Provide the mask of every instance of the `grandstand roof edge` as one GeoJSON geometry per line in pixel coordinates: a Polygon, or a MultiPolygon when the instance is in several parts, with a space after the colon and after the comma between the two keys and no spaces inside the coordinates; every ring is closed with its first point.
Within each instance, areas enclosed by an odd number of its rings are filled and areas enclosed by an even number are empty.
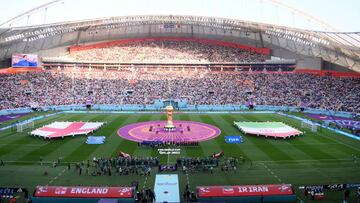
{"type": "MultiPolygon", "coordinates": [[[[278,25],[247,20],[241,20],[232,18],[216,17],[209,16],[191,15],[157,15],[153,14],[155,15],[134,15],[116,16],[97,18],[86,19],[70,21],[64,21],[55,23],[51,23],[38,25],[27,26],[11,27],[10,31],[11,30],[35,29],[40,28],[45,28],[51,26],[69,25],[70,24],[82,23],[98,21],[103,20],[111,20],[120,19],[124,18],[129,20],[130,21],[135,18],[140,18],[137,20],[141,20],[141,18],[150,17],[154,18],[154,17],[159,19],[151,19],[154,20],[161,20],[158,18],[191,18],[216,19],[216,21],[221,20],[246,23],[255,24],[263,26],[267,26],[285,29],[301,31],[307,32],[326,33],[346,33],[344,34],[360,33],[360,31],[358,32],[329,32],[314,30],[296,28],[278,25]]],[[[0,29],[10,29],[7,27],[0,27],[0,29]]],[[[172,19],[175,20],[177,19],[172,19]]],[[[112,23],[107,23],[110,24],[112,23]]]]}

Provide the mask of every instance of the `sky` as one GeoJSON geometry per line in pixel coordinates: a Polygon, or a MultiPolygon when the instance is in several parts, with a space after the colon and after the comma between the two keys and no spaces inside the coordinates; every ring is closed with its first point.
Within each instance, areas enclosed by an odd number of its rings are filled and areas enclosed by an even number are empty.
{"type": "MultiPolygon", "coordinates": [[[[277,0],[315,17],[311,19],[319,19],[331,25],[337,29],[335,30],[320,25],[313,20],[306,19],[304,16],[297,14],[274,3],[270,0],[99,0],[63,0],[63,3],[58,3],[48,8],[45,16],[45,9],[32,14],[27,19],[27,16],[13,24],[12,26],[21,26],[87,19],[115,16],[159,14],[164,15],[197,15],[204,16],[221,17],[280,25],[305,29],[325,31],[330,31],[353,32],[360,31],[360,0],[277,0]]],[[[0,25],[8,19],[53,0],[0,0],[0,4],[3,8],[0,14],[0,25]]]]}

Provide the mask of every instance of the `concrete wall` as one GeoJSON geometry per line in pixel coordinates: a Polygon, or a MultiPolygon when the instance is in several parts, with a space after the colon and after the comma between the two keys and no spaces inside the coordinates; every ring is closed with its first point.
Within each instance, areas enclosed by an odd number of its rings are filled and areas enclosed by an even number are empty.
{"type": "Polygon", "coordinates": [[[301,57],[299,57],[297,61],[296,68],[297,69],[307,69],[318,70],[322,70],[322,59],[320,58],[301,57]]]}
{"type": "Polygon", "coordinates": [[[323,61],[323,70],[329,70],[343,72],[356,72],[348,68],[335,64],[325,61],[323,61]]]}

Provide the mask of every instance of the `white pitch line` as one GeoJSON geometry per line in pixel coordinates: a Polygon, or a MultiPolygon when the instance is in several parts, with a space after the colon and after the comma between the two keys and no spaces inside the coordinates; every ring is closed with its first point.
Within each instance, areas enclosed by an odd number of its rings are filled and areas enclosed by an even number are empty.
{"type": "Polygon", "coordinates": [[[145,190],[145,187],[147,182],[148,176],[146,176],[144,182],[143,186],[143,190],[145,190]]]}
{"type": "Polygon", "coordinates": [[[338,140],[333,138],[330,136],[326,136],[321,134],[320,136],[328,138],[332,140],[333,141],[348,147],[354,150],[359,151],[360,151],[360,149],[346,143],[339,141],[338,140]]]}
{"type": "Polygon", "coordinates": [[[313,159],[297,160],[278,160],[274,161],[276,160],[266,161],[267,160],[262,161],[258,160],[259,161],[252,161],[255,163],[270,163],[287,162],[293,162],[297,164],[300,164],[296,162],[312,162],[327,161],[331,162],[346,161],[350,161],[352,162],[353,160],[349,158],[346,159],[319,159],[317,160],[313,159]]]}
{"type": "Polygon", "coordinates": [[[190,187],[189,176],[187,170],[186,172],[186,177],[188,186],[190,187]]]}
{"type": "Polygon", "coordinates": [[[272,170],[265,165],[265,163],[259,163],[264,166],[264,168],[268,170],[274,177],[276,179],[281,183],[283,182],[272,170]]]}
{"type": "Polygon", "coordinates": [[[63,170],[58,173],[59,174],[54,177],[54,178],[49,181],[49,182],[46,186],[52,183],[56,180],[61,177],[61,176],[66,170],[66,168],[63,169],[63,170]]]}

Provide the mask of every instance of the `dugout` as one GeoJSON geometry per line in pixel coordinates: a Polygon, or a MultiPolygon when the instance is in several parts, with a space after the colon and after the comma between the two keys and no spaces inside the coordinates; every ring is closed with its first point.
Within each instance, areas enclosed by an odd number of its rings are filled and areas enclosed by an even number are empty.
{"type": "Polygon", "coordinates": [[[244,203],[255,203],[264,202],[262,203],[271,202],[296,202],[296,196],[292,187],[290,184],[280,184],[278,185],[251,185],[229,186],[200,186],[196,188],[198,202],[211,202],[244,203]]]}
{"type": "Polygon", "coordinates": [[[50,202],[57,203],[97,203],[101,202],[114,203],[121,203],[134,202],[134,187],[95,187],[73,186],[37,186],[34,192],[32,199],[32,203],[46,203],[50,202]]]}

